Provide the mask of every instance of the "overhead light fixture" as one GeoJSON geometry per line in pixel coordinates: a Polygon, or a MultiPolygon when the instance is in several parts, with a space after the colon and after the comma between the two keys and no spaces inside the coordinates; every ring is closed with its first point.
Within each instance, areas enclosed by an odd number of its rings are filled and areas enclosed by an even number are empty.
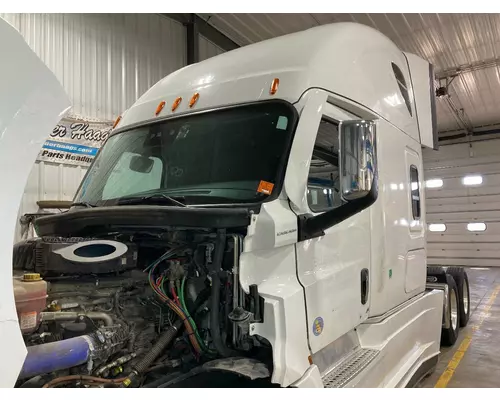
{"type": "Polygon", "coordinates": [[[483,181],[483,177],[480,175],[471,175],[469,176],[465,176],[462,180],[463,185],[468,186],[480,185],[483,181]]]}
{"type": "Polygon", "coordinates": [[[481,222],[477,222],[475,223],[469,223],[467,226],[467,230],[473,232],[481,232],[486,230],[486,224],[481,222]]]}
{"type": "Polygon", "coordinates": [[[446,225],[442,223],[438,223],[434,224],[429,224],[428,229],[432,232],[445,232],[446,230],[446,225]]]}
{"type": "Polygon", "coordinates": [[[443,180],[439,178],[434,178],[436,179],[431,179],[426,181],[426,185],[425,183],[426,188],[439,188],[443,186],[443,180]]]}

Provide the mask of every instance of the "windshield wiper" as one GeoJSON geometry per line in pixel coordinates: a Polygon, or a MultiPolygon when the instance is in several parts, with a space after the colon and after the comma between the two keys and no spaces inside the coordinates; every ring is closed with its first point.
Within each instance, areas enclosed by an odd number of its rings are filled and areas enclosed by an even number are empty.
{"type": "Polygon", "coordinates": [[[156,194],[147,196],[139,197],[128,197],[120,198],[117,202],[118,205],[126,205],[139,204],[152,201],[156,201],[160,200],[161,201],[165,200],[172,205],[180,207],[187,207],[186,204],[179,201],[172,197],[168,196],[164,194],[156,194]]]}
{"type": "Polygon", "coordinates": [[[86,202],[76,202],[71,204],[71,207],[82,206],[89,208],[93,208],[97,207],[97,205],[86,202]]]}

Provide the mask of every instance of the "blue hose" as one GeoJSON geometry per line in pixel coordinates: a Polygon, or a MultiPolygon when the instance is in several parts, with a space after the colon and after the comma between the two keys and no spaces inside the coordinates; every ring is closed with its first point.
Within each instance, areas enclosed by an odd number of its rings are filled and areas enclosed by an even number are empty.
{"type": "Polygon", "coordinates": [[[88,335],[77,337],[60,341],[28,347],[28,352],[23,366],[18,379],[23,379],[55,371],[66,369],[86,363],[89,359],[91,355],[91,345],[93,348],[94,339],[88,335]]]}

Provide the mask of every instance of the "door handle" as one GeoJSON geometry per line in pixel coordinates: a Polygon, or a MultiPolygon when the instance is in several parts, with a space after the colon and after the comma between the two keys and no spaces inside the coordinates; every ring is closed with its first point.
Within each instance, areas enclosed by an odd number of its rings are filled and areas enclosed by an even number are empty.
{"type": "Polygon", "coordinates": [[[361,304],[364,305],[367,303],[369,290],[369,273],[368,269],[365,268],[361,270],[361,304]]]}

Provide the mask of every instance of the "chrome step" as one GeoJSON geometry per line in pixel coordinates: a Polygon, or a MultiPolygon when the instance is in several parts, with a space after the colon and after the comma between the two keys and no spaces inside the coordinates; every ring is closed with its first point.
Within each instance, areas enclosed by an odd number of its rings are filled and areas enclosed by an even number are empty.
{"type": "Polygon", "coordinates": [[[377,350],[360,348],[347,357],[329,372],[322,377],[323,383],[325,388],[341,388],[346,386],[351,381],[361,372],[376,358],[379,353],[377,350]]]}

